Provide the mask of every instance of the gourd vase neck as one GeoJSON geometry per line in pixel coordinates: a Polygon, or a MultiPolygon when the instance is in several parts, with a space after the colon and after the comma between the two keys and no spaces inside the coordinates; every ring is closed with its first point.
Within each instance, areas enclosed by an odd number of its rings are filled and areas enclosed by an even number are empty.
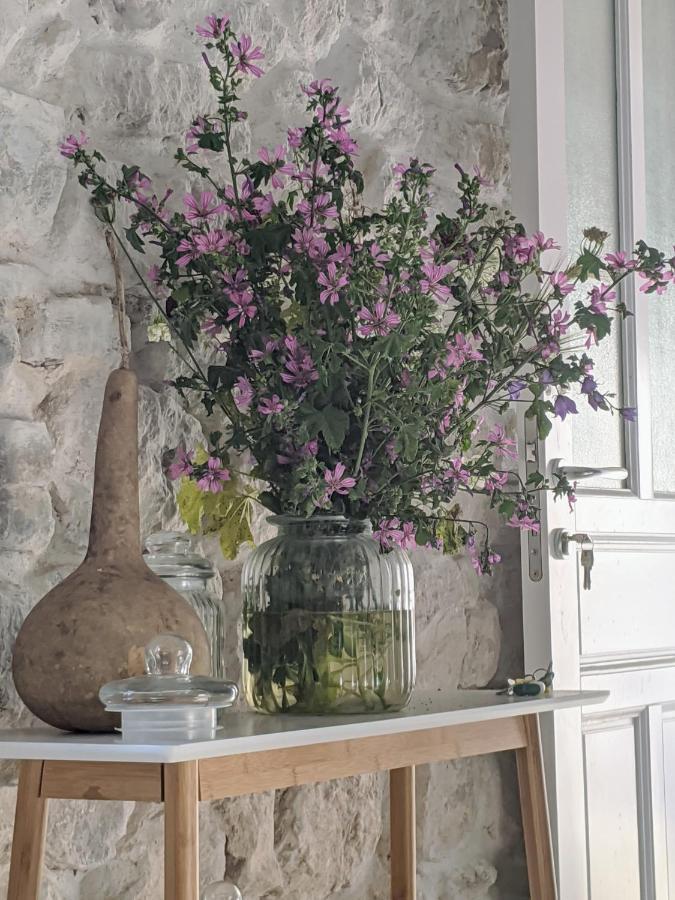
{"type": "Polygon", "coordinates": [[[106,384],[96,450],[93,497],[87,558],[103,563],[142,563],[140,532],[138,481],[138,383],[135,373],[126,369],[116,369],[110,375],[106,384]]]}

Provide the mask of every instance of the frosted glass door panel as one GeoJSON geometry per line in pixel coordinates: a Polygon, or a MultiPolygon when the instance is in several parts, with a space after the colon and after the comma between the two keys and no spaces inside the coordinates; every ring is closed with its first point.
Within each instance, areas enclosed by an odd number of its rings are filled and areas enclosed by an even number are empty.
{"type": "MultiPolygon", "coordinates": [[[[646,177],[647,242],[670,254],[675,242],[675,168],[673,161],[675,150],[675,108],[672,89],[675,84],[675,0],[643,0],[644,89],[646,177]]],[[[649,342],[653,455],[653,487],[656,492],[675,493],[675,404],[672,399],[675,383],[675,287],[670,287],[664,296],[650,295],[645,299],[649,306],[649,342]]]]}
{"type": "MultiPolygon", "coordinates": [[[[570,254],[578,252],[584,229],[594,225],[610,233],[615,241],[618,232],[618,186],[614,10],[613,0],[566,0],[564,5],[566,90],[567,170],[569,199],[568,218],[568,242],[570,254]]],[[[574,462],[579,465],[620,466],[624,464],[623,427],[619,417],[591,410],[583,394],[575,397],[579,411],[572,424],[574,462]]],[[[621,332],[617,329],[592,352],[596,362],[595,376],[601,390],[615,394],[614,403],[622,405],[621,332]]],[[[620,482],[584,482],[584,486],[616,488],[620,482]]],[[[587,296],[584,291],[570,296],[570,302],[587,296]]]]}

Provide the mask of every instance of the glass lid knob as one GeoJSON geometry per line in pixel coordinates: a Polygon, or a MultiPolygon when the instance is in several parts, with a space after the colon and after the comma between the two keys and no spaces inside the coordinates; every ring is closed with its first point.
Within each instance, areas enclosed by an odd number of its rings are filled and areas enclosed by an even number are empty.
{"type": "Polygon", "coordinates": [[[192,647],[188,641],[179,636],[171,634],[163,634],[158,636],[146,645],[144,653],[145,657],[145,669],[147,674],[163,676],[172,675],[189,675],[193,654],[192,647]]]}

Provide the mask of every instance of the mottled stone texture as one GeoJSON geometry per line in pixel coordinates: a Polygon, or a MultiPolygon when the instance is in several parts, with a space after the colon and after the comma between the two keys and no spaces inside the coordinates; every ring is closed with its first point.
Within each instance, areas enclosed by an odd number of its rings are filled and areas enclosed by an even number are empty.
{"type": "MultiPolygon", "coordinates": [[[[187,178],[174,169],[171,154],[190,118],[208,102],[209,91],[193,37],[194,24],[215,9],[207,0],[3,0],[0,21],[0,528],[0,724],[29,723],[7,674],[12,640],[31,605],[80,562],[86,545],[96,430],[105,378],[119,358],[111,300],[112,273],[100,230],[73,175],[54,147],[61,133],[84,128],[109,159],[137,162],[150,174],[184,189],[187,178]]],[[[414,153],[438,167],[437,203],[452,208],[453,162],[478,163],[497,183],[495,203],[505,201],[508,160],[505,127],[505,1],[496,0],[233,0],[226,11],[267,50],[269,77],[252,84],[245,101],[252,116],[242,132],[241,145],[279,142],[287,125],[302,118],[298,81],[332,75],[352,109],[370,200],[376,203],[388,186],[391,163],[414,153]]],[[[202,808],[202,871],[206,883],[227,874],[239,882],[247,900],[379,900],[387,897],[386,781],[379,775],[207,805],[202,808]]],[[[489,758],[420,769],[418,781],[420,897],[424,900],[521,900],[526,894],[513,765],[509,761],[489,758]]],[[[507,561],[494,579],[478,582],[466,561],[416,554],[420,686],[479,686],[519,664],[519,565],[516,536],[506,528],[496,534],[507,561]]],[[[52,804],[43,896],[54,900],[153,900],[161,896],[161,809],[141,804],[52,804]]],[[[172,362],[163,347],[145,344],[147,305],[129,271],[131,339],[141,383],[141,500],[144,532],[177,525],[172,490],[160,471],[164,449],[198,439],[202,427],[161,384],[172,362]]],[[[0,893],[4,893],[14,793],[14,766],[0,766],[0,893]]],[[[220,563],[223,591],[233,624],[227,639],[231,676],[238,676],[238,564],[220,563]]]]}

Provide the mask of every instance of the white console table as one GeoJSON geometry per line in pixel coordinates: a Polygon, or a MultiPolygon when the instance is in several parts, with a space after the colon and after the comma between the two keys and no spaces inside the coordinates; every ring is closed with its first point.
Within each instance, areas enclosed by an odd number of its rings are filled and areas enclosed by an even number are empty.
{"type": "Polygon", "coordinates": [[[21,760],[9,881],[8,900],[38,900],[48,799],[131,800],[165,803],[165,900],[199,900],[198,802],[380,771],[389,771],[391,831],[391,900],[415,900],[415,765],[515,750],[531,896],[537,900],[555,900],[556,894],[538,728],[538,714],[606,700],[606,692],[557,692],[538,699],[508,698],[491,691],[474,690],[448,693],[417,694],[411,705],[401,713],[344,717],[265,716],[253,713],[229,713],[218,737],[210,741],[148,745],[124,743],[118,735],[69,735],[50,729],[0,730],[0,758],[21,760]]]}

